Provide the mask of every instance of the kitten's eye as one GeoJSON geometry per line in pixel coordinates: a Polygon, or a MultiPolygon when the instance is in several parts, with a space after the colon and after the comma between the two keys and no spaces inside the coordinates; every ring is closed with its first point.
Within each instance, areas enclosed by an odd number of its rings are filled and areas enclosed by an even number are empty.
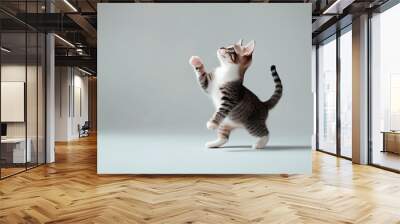
{"type": "Polygon", "coordinates": [[[228,48],[225,50],[229,53],[235,53],[234,48],[228,48]]]}

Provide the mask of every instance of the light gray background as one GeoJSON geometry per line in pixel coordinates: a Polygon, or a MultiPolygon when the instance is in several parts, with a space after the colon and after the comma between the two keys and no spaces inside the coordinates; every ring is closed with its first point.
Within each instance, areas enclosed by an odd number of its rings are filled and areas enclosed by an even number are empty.
{"type": "Polygon", "coordinates": [[[312,97],[311,89],[311,4],[117,4],[99,4],[98,17],[98,121],[98,173],[281,173],[298,173],[311,172],[312,97]],[[206,122],[214,111],[211,100],[205,95],[197,84],[196,77],[188,61],[191,55],[200,55],[209,71],[219,64],[215,53],[218,48],[235,42],[242,37],[247,42],[254,39],[256,43],[252,66],[247,70],[244,84],[262,100],[268,99],[274,91],[274,83],[269,71],[270,64],[276,65],[284,86],[283,97],[277,107],[271,111],[267,123],[271,133],[270,145],[264,150],[254,150],[248,147],[256,141],[243,130],[235,131],[227,145],[236,147],[217,149],[208,149],[204,147],[205,142],[216,138],[215,131],[206,130],[206,122]]]}

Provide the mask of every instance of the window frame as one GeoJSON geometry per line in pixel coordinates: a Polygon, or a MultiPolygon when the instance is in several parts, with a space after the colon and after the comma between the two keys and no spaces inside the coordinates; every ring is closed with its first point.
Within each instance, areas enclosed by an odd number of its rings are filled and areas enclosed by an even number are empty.
{"type": "Polygon", "coordinates": [[[316,86],[316,132],[316,140],[315,138],[316,146],[316,151],[322,152],[331,155],[349,160],[353,158],[342,155],[341,150],[341,119],[340,115],[341,111],[340,105],[341,101],[341,92],[340,88],[341,82],[340,51],[340,37],[348,32],[352,32],[352,22],[340,29],[337,29],[336,32],[331,35],[320,41],[316,45],[316,70],[315,74],[316,86]],[[319,67],[320,69],[319,60],[319,48],[322,43],[326,44],[331,41],[336,41],[336,87],[336,149],[335,153],[330,152],[321,148],[320,149],[319,138],[320,134],[319,123],[320,118],[319,117],[320,108],[319,101],[320,94],[319,90],[320,80],[319,67]]]}

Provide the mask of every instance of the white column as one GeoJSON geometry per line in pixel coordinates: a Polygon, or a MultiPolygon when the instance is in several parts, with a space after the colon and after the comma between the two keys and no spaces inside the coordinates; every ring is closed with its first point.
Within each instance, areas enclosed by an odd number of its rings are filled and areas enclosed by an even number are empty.
{"type": "MultiPolygon", "coordinates": [[[[50,163],[55,162],[55,146],[54,142],[55,130],[55,45],[54,34],[50,33],[46,35],[46,60],[47,64],[46,65],[46,163],[50,163]]],[[[46,12],[54,12],[54,6],[51,1],[46,1],[46,12]]]]}
{"type": "Polygon", "coordinates": [[[46,54],[47,66],[46,86],[47,84],[46,97],[47,102],[46,115],[47,115],[46,120],[46,147],[47,145],[46,152],[46,163],[51,163],[55,161],[55,147],[54,143],[55,125],[55,51],[54,34],[47,34],[46,39],[47,50],[46,54]]]}
{"type": "Polygon", "coordinates": [[[352,29],[352,58],[353,68],[352,91],[353,96],[352,105],[352,159],[354,163],[363,164],[367,164],[368,160],[368,15],[363,15],[353,20],[352,29]]]}

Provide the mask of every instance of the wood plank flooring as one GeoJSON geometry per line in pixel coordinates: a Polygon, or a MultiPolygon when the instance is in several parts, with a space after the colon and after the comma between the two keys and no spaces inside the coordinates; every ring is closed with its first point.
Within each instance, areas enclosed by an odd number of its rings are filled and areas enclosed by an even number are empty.
{"type": "Polygon", "coordinates": [[[154,223],[307,223],[368,223],[375,224],[400,223],[400,175],[368,166],[352,165],[350,161],[336,158],[316,151],[313,155],[313,175],[234,175],[214,176],[208,175],[194,176],[190,175],[184,176],[136,176],[132,175],[100,176],[96,174],[96,137],[90,137],[82,140],[63,144],[56,144],[56,163],[40,167],[4,180],[0,181],[0,223],[154,223]]]}

